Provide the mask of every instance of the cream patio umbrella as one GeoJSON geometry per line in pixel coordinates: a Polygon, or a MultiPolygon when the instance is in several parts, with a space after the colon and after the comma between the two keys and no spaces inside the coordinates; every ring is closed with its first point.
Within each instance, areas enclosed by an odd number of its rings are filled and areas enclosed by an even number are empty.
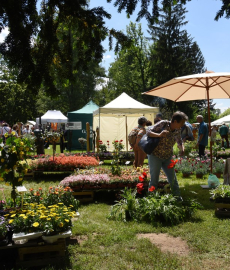
{"type": "MultiPolygon", "coordinates": [[[[210,108],[209,99],[221,99],[230,98],[230,73],[224,72],[220,72],[216,73],[211,71],[206,71],[205,73],[190,75],[181,77],[177,77],[153,89],[143,93],[144,94],[156,96],[172,100],[176,102],[184,101],[201,100],[207,99],[208,103],[208,114],[209,132],[209,136],[211,131],[210,114],[210,108]]],[[[212,145],[210,145],[211,167],[211,173],[212,171],[212,145]]]]}

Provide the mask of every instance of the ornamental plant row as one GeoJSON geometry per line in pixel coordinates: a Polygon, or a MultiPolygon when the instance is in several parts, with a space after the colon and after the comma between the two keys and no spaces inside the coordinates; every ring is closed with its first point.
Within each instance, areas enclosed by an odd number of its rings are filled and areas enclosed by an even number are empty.
{"type": "Polygon", "coordinates": [[[75,156],[67,156],[63,154],[60,155],[53,158],[54,157],[50,157],[45,159],[42,158],[37,160],[32,161],[31,166],[32,169],[35,170],[52,171],[59,170],[57,171],[64,170],[73,170],[77,168],[82,169],[84,169],[90,167],[94,167],[99,165],[99,163],[97,159],[93,157],[75,156]]]}

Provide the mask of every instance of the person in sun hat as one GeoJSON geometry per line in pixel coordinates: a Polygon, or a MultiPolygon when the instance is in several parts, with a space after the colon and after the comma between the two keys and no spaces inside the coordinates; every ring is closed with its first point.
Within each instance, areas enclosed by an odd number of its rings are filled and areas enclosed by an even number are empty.
{"type": "Polygon", "coordinates": [[[224,147],[224,140],[226,140],[227,148],[229,148],[228,132],[228,127],[224,124],[226,123],[222,122],[222,126],[219,128],[219,132],[222,139],[222,147],[224,147]]]}

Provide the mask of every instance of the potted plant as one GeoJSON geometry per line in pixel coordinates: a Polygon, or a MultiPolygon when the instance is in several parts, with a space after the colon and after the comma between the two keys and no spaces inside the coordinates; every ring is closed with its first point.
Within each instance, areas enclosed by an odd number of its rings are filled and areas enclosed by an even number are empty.
{"type": "Polygon", "coordinates": [[[213,166],[212,170],[213,174],[214,174],[219,178],[220,178],[222,173],[224,172],[225,164],[224,160],[223,159],[219,159],[219,160],[213,162],[213,166]]]}
{"type": "Polygon", "coordinates": [[[216,216],[221,217],[230,217],[230,186],[228,185],[220,185],[215,189],[213,189],[210,191],[211,197],[210,199],[215,202],[215,212],[216,216]]]}
{"type": "Polygon", "coordinates": [[[207,161],[203,160],[200,160],[198,159],[195,163],[193,167],[194,167],[194,172],[196,173],[196,177],[199,178],[203,178],[204,175],[208,173],[209,168],[209,164],[205,162],[207,161]]]}
{"type": "Polygon", "coordinates": [[[193,171],[192,163],[191,163],[189,159],[181,159],[176,163],[175,168],[175,170],[182,172],[184,178],[185,177],[189,177],[193,171]]]}

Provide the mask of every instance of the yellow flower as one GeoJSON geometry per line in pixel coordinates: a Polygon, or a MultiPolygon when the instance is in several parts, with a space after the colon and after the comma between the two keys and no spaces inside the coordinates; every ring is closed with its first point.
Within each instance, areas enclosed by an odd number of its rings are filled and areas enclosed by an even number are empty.
{"type": "Polygon", "coordinates": [[[48,221],[52,219],[51,218],[47,218],[48,221]]]}
{"type": "Polygon", "coordinates": [[[7,139],[8,135],[8,134],[7,131],[4,135],[7,139]]]}
{"type": "Polygon", "coordinates": [[[22,146],[25,144],[21,141],[20,144],[22,146]]]}
{"type": "Polygon", "coordinates": [[[27,216],[23,216],[23,219],[27,219],[27,216]]]}
{"type": "Polygon", "coordinates": [[[19,178],[18,180],[19,182],[23,180],[23,178],[19,178]]]}
{"type": "Polygon", "coordinates": [[[1,160],[2,163],[5,161],[3,157],[1,160]]]}
{"type": "Polygon", "coordinates": [[[4,181],[4,178],[2,177],[0,177],[0,181],[4,181]]]}
{"type": "Polygon", "coordinates": [[[9,215],[10,214],[6,214],[5,216],[4,214],[4,217],[8,217],[9,215]]]}
{"type": "Polygon", "coordinates": [[[10,186],[9,183],[4,184],[7,186],[10,186]]]}
{"type": "Polygon", "coordinates": [[[24,214],[20,214],[19,217],[24,217],[26,215],[24,214]]]}
{"type": "Polygon", "coordinates": [[[63,222],[60,222],[59,225],[59,227],[63,227],[64,226],[63,222]]]}
{"type": "Polygon", "coordinates": [[[10,221],[9,219],[9,224],[11,224],[14,220],[12,218],[10,221]]]}
{"type": "Polygon", "coordinates": [[[63,203],[58,203],[59,205],[63,205],[63,203]]]}
{"type": "Polygon", "coordinates": [[[40,225],[38,224],[40,223],[36,222],[32,224],[34,228],[35,227],[38,227],[40,225]]]}
{"type": "Polygon", "coordinates": [[[16,133],[15,132],[15,131],[12,131],[11,133],[14,137],[16,133]]]}
{"type": "Polygon", "coordinates": [[[70,221],[67,219],[64,220],[68,223],[70,221]]]}
{"type": "Polygon", "coordinates": [[[25,150],[26,151],[28,152],[29,151],[29,147],[26,147],[25,150]]]}
{"type": "Polygon", "coordinates": [[[16,214],[12,214],[11,217],[11,218],[16,216],[16,214]]]}

